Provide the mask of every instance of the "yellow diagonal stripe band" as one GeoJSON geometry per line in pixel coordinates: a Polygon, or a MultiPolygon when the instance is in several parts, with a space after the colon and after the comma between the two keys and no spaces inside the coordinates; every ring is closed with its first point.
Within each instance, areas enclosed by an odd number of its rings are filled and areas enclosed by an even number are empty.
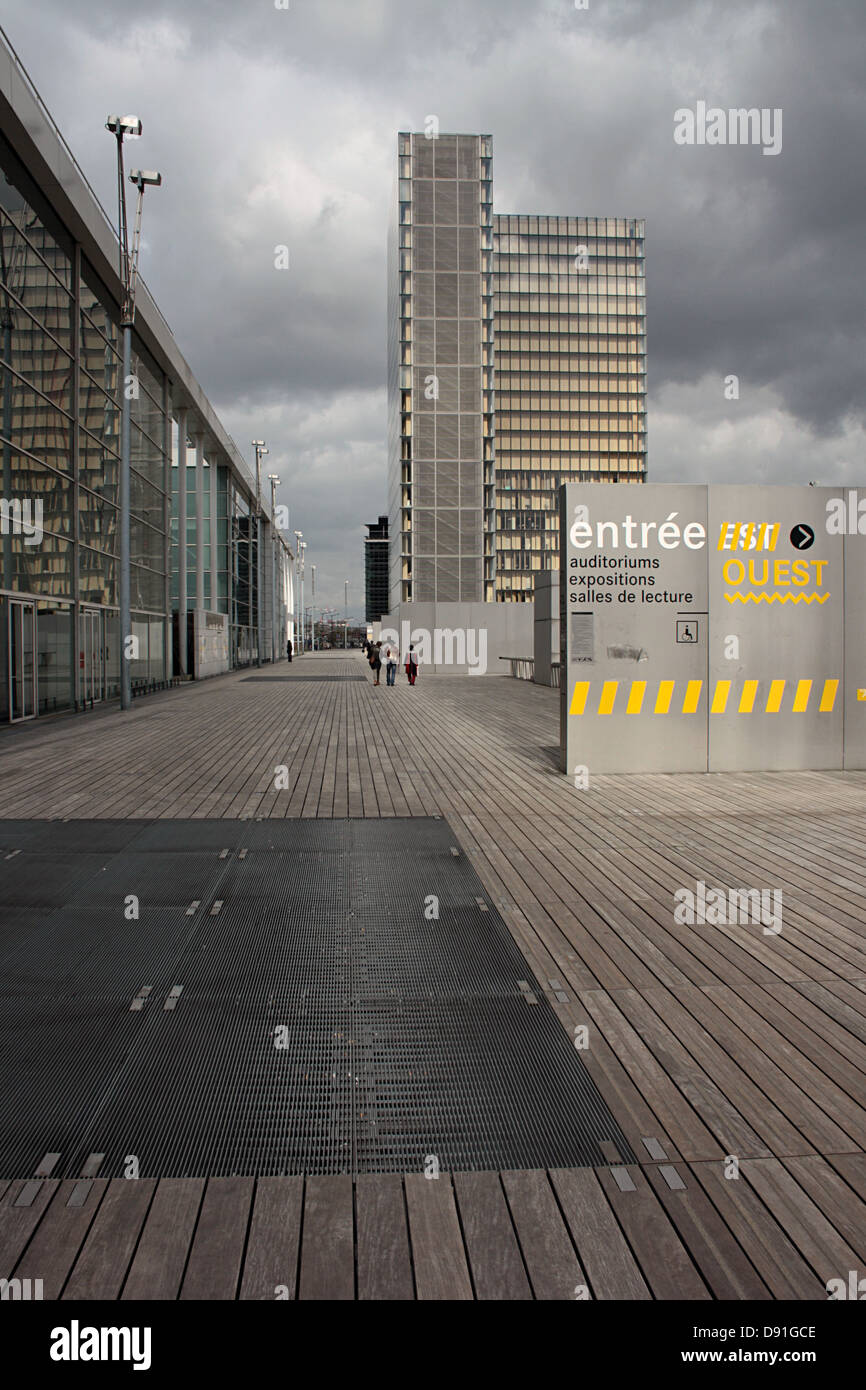
{"type": "Polygon", "coordinates": [[[703,698],[709,699],[709,714],[806,713],[817,708],[818,713],[830,713],[834,709],[840,683],[839,678],[828,678],[822,681],[805,677],[789,679],[785,678],[704,681],[700,679],[664,679],[654,683],[646,680],[610,679],[594,682],[583,680],[575,683],[569,706],[570,715],[596,714],[602,716],[621,714],[694,714],[700,711],[703,698]]]}

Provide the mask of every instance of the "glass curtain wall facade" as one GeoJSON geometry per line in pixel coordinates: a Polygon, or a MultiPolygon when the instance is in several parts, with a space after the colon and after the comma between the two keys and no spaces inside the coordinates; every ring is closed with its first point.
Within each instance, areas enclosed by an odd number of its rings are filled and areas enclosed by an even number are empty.
{"type": "Polygon", "coordinates": [[[389,607],[412,601],[531,600],[536,572],[558,566],[558,486],[567,481],[646,481],[646,319],[644,222],[638,219],[492,214],[492,138],[488,135],[428,135],[399,133],[395,218],[389,232],[388,314],[389,428],[388,506],[390,530],[389,607]]]}
{"type": "Polygon", "coordinates": [[[387,516],[380,516],[378,522],[365,524],[368,534],[365,540],[365,619],[367,623],[379,622],[388,609],[389,537],[389,522],[387,516]]]}
{"type": "Polygon", "coordinates": [[[493,593],[492,319],[492,177],[490,136],[401,133],[398,137],[398,222],[390,240],[389,383],[389,520],[392,539],[391,605],[404,601],[478,601],[493,593]]]}
{"type": "Polygon", "coordinates": [[[494,301],[496,372],[496,599],[510,601],[532,600],[536,572],[559,566],[558,487],[569,481],[645,481],[646,472],[646,371],[644,222],[632,219],[494,215],[494,301]]]}
{"type": "MultiPolygon", "coordinates": [[[[258,581],[259,571],[258,548],[258,528],[254,510],[241,493],[231,487],[229,499],[229,513],[231,541],[231,586],[232,604],[230,626],[230,659],[233,667],[242,667],[257,663],[259,655],[258,632],[258,581]]],[[[261,654],[269,659],[269,650],[261,654]]]]}
{"type": "MultiPolygon", "coordinates": [[[[212,458],[207,447],[197,451],[195,439],[188,436],[186,455],[186,611],[188,615],[197,607],[229,616],[229,659],[231,667],[244,667],[257,663],[259,652],[259,594],[261,590],[262,661],[285,656],[285,639],[292,627],[293,556],[283,540],[273,532],[269,517],[262,518],[260,547],[254,505],[228,467],[212,458]],[[201,529],[197,522],[199,504],[201,508],[201,529]],[[199,543],[201,547],[201,574],[199,570],[199,543]]],[[[178,534],[180,512],[178,490],[179,457],[178,426],[174,423],[172,456],[171,569],[171,595],[173,608],[178,611],[180,588],[178,534]]]]}
{"type": "MultiPolygon", "coordinates": [[[[119,693],[118,504],[121,372],[119,311],[75,243],[55,219],[10,148],[0,140],[0,330],[2,487],[0,601],[0,722],[88,706],[119,693]]],[[[166,678],[167,541],[169,468],[166,381],[134,336],[132,369],[138,385],[131,412],[131,604],[137,652],[132,664],[133,681],[166,678]]]]}

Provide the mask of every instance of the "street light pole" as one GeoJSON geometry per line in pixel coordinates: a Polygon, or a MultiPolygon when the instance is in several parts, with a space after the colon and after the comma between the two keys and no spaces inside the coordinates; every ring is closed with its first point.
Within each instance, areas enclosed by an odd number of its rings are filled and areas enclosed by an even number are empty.
{"type": "Polygon", "coordinates": [[[122,346],[121,457],[118,495],[119,513],[119,590],[121,710],[131,709],[131,663],[135,655],[136,643],[132,641],[131,594],[130,456],[131,436],[131,400],[138,397],[137,383],[133,377],[131,364],[136,285],[144,188],[161,185],[161,175],[156,171],[133,170],[128,179],[139,189],[131,249],[129,242],[124,175],[123,142],[125,134],[137,139],[141,134],[142,126],[138,117],[111,115],[105,123],[106,129],[115,135],[117,148],[119,270],[123,294],[121,314],[122,346]]]}
{"type": "Polygon", "coordinates": [[[312,577],[311,602],[311,650],[315,652],[315,608],[316,586],[316,573],[317,569],[316,565],[312,565],[311,569],[312,577]]]}
{"type": "Polygon", "coordinates": [[[306,651],[306,614],[304,598],[304,586],[306,563],[306,556],[307,542],[302,540],[301,547],[301,637],[302,652],[306,651]]]}
{"type": "Polygon", "coordinates": [[[277,537],[275,521],[276,497],[276,488],[280,481],[279,476],[275,474],[269,474],[268,477],[271,484],[271,575],[272,609],[271,635],[272,663],[276,661],[277,596],[276,591],[276,569],[277,537]]]}
{"type": "Polygon", "coordinates": [[[345,619],[344,630],[344,650],[348,649],[348,599],[349,581],[345,579],[344,586],[344,615],[345,619]]]}
{"type": "Polygon", "coordinates": [[[300,583],[299,587],[300,643],[300,651],[303,656],[305,648],[304,643],[304,596],[303,592],[304,572],[304,554],[306,547],[306,543],[303,539],[303,533],[299,531],[294,532],[297,542],[297,553],[300,583]]]}
{"type": "Polygon", "coordinates": [[[250,442],[255,451],[256,467],[256,564],[255,568],[256,588],[257,667],[261,667],[262,663],[261,651],[262,641],[261,547],[262,528],[261,523],[261,458],[269,452],[263,440],[255,440],[250,442]]]}
{"type": "Polygon", "coordinates": [[[295,617],[294,644],[296,651],[298,648],[298,616],[300,600],[300,587],[302,554],[301,550],[302,538],[302,534],[299,530],[294,532],[296,540],[296,581],[294,599],[295,597],[295,617]]]}

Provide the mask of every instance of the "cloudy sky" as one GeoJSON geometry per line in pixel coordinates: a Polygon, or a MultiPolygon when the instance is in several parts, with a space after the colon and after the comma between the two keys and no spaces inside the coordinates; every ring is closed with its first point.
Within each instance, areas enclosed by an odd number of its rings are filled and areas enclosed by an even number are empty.
{"type": "Polygon", "coordinates": [[[135,162],[162,170],[165,186],[148,197],[142,270],[192,367],[244,454],[253,436],[267,439],[280,493],[318,566],[321,601],[342,608],[344,578],[351,580],[353,614],[363,603],[363,524],[385,510],[385,240],[398,129],[423,129],[425,116],[437,114],[441,130],[493,133],[495,211],[646,217],[647,246],[650,481],[866,481],[864,453],[864,225],[866,10],[859,0],[591,0],[580,10],[572,0],[287,0],[139,0],[127,6],[70,0],[5,0],[2,25],[105,206],[115,197],[113,143],[102,127],[108,111],[135,112],[145,125],[135,162]],[[674,142],[674,111],[701,101],[716,107],[782,108],[782,153],[765,157],[760,147],[681,146],[674,142]],[[274,246],[289,246],[290,269],[274,269],[274,246]],[[724,379],[738,375],[740,400],[725,400],[724,379]]]}

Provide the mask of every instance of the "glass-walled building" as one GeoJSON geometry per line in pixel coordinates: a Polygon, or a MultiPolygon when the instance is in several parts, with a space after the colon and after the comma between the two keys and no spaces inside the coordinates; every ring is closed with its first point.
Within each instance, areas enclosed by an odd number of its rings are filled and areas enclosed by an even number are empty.
{"type": "MultiPolygon", "coordinates": [[[[3,560],[0,590],[0,709],[13,719],[87,704],[118,694],[120,680],[118,613],[118,507],[121,365],[117,321],[99,276],[44,203],[5,139],[0,142],[0,336],[3,560]]],[[[132,365],[140,390],[131,412],[131,606],[138,653],[132,664],[133,679],[164,680],[166,663],[166,559],[167,485],[165,380],[138,342],[132,365]]]]}
{"type": "Polygon", "coordinates": [[[389,605],[430,601],[523,601],[532,597],[536,573],[559,566],[557,488],[567,481],[646,481],[646,324],[644,222],[630,218],[493,214],[492,139],[489,135],[446,135],[431,131],[399,134],[393,221],[389,230],[388,309],[388,427],[389,605]]]}
{"type": "MultiPolygon", "coordinates": [[[[119,696],[121,651],[119,624],[119,489],[122,374],[116,232],[55,127],[12,50],[0,39],[0,315],[0,548],[0,724],[93,705],[119,696]]],[[[225,669],[284,652],[286,632],[265,632],[263,624],[290,624],[293,559],[264,508],[256,516],[255,485],[243,460],[208,403],[144,284],[139,285],[133,342],[131,398],[130,551],[133,692],[139,693],[192,670],[187,637],[188,614],[211,615],[201,629],[219,627],[217,615],[224,615],[225,669]],[[260,573],[266,554],[285,600],[263,607],[260,573]]]]}
{"type": "Polygon", "coordinates": [[[496,599],[531,600],[537,571],[558,567],[559,532],[558,485],[571,481],[644,482],[646,474],[646,371],[644,223],[636,219],[495,215],[493,236],[496,405],[496,599]]]}
{"type": "Polygon", "coordinates": [[[380,621],[384,613],[388,611],[389,551],[389,525],[387,516],[381,515],[377,522],[365,523],[368,534],[365,540],[365,619],[368,624],[380,621]]]}

